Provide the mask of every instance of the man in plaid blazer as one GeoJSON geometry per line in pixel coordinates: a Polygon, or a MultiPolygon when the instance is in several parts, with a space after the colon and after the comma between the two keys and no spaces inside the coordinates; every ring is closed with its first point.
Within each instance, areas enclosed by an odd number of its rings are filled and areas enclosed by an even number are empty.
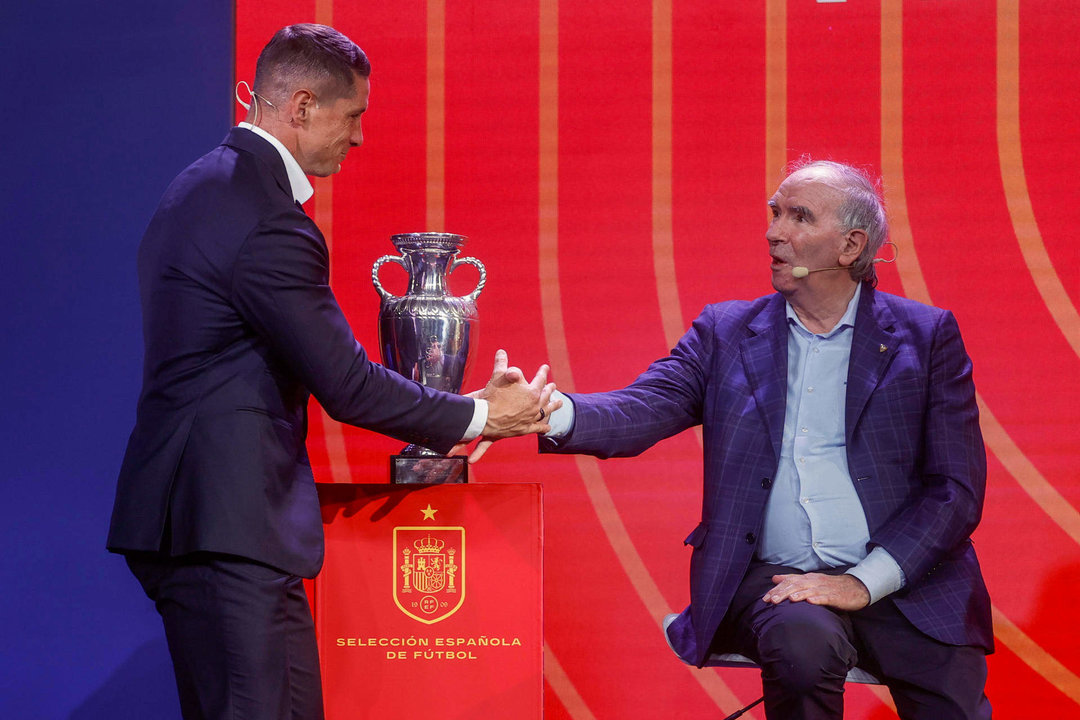
{"type": "Polygon", "coordinates": [[[738,651],[761,663],[768,718],[841,718],[844,676],[857,662],[888,684],[903,718],[988,718],[985,654],[994,650],[989,599],[970,538],[981,516],[987,472],[970,362],[952,313],[875,290],[874,258],[887,236],[887,223],[874,183],[860,171],[842,164],[809,163],[789,175],[769,202],[773,215],[767,234],[775,294],[752,301],[733,301],[707,306],[669,356],[654,363],[629,387],[608,393],[574,394],[552,418],[552,432],[541,440],[541,451],[614,457],[636,455],[658,441],[697,424],[703,425],[704,481],[702,520],[685,541],[692,546],[689,606],[667,630],[672,644],[683,659],[701,666],[712,651],[738,651]]]}

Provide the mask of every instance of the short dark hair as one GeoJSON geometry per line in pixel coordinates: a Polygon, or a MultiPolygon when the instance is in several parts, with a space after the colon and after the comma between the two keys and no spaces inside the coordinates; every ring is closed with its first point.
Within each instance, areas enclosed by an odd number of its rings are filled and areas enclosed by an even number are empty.
{"type": "Polygon", "coordinates": [[[257,61],[253,88],[256,93],[278,99],[305,85],[328,100],[336,100],[352,91],[356,74],[367,79],[372,69],[364,51],[343,34],[333,28],[318,24],[294,24],[280,29],[262,50],[257,61]]]}

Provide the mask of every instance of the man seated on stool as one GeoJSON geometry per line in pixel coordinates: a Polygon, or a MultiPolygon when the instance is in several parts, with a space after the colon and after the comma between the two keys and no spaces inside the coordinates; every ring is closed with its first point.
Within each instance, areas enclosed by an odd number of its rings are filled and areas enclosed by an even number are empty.
{"type": "Polygon", "coordinates": [[[981,516],[987,470],[970,363],[952,313],[877,291],[874,258],[888,236],[887,220],[874,182],[858,169],[832,162],[811,162],[794,169],[768,202],[773,217],[766,234],[775,293],[752,301],[730,301],[707,306],[673,351],[621,391],[572,395],[551,418],[552,431],[541,439],[541,451],[614,457],[636,455],[660,440],[698,424],[704,425],[704,491],[702,520],[685,541],[691,546],[690,605],[669,627],[669,639],[682,658],[701,667],[711,652],[739,652],[761,664],[767,718],[842,718],[845,675],[857,662],[889,687],[902,718],[989,718],[985,654],[994,650],[989,599],[970,538],[981,516]]]}

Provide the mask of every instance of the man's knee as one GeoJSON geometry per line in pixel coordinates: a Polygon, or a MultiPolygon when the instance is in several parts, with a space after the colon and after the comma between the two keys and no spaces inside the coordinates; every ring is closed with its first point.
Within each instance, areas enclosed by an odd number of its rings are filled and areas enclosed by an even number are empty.
{"type": "Polygon", "coordinates": [[[814,623],[795,621],[774,625],[758,638],[758,648],[765,681],[779,684],[788,694],[803,694],[826,689],[842,689],[847,671],[854,666],[856,658],[855,650],[844,634],[814,623]]]}

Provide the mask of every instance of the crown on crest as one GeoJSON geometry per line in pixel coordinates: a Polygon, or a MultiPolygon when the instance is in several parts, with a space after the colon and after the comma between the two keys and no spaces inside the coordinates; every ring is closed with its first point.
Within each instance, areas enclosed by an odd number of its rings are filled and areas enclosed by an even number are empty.
{"type": "Polygon", "coordinates": [[[440,552],[445,545],[445,542],[429,535],[415,541],[413,544],[419,553],[430,554],[435,554],[440,552]]]}

